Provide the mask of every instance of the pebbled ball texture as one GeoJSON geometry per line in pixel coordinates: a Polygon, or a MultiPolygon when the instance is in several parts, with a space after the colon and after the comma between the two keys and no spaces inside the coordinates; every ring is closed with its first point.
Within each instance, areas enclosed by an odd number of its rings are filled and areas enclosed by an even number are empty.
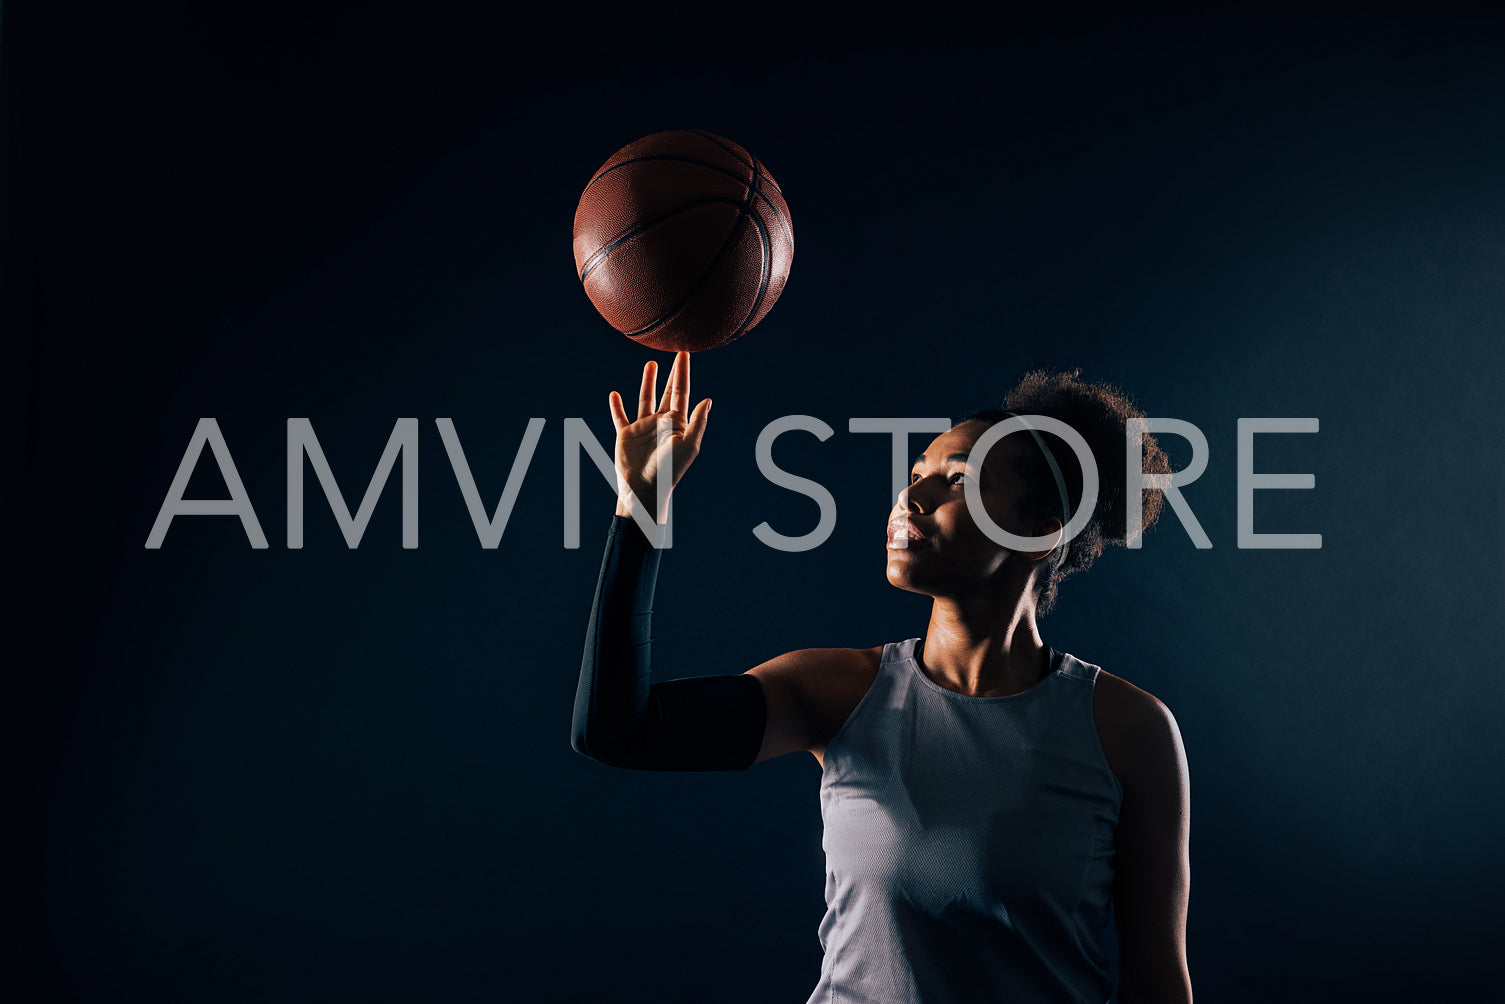
{"type": "Polygon", "coordinates": [[[624,147],[603,164],[583,191],[574,219],[575,268],[592,303],[612,327],[646,346],[667,351],[700,351],[728,343],[755,327],[767,314],[787,284],[793,253],[792,220],[778,184],[759,161],[733,141],[697,129],[655,133],[624,147]]]}

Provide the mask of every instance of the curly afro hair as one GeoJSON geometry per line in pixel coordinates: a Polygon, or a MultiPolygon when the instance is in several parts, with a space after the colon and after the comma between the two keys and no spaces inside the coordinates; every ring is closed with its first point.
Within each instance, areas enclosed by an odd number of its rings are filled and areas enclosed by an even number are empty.
{"type": "MultiPolygon", "coordinates": [[[[1081,532],[1070,541],[1066,561],[1056,562],[1038,584],[1037,613],[1044,616],[1054,608],[1062,579],[1090,567],[1108,544],[1125,546],[1127,535],[1125,435],[1128,419],[1145,417],[1124,393],[1110,384],[1080,382],[1080,368],[1067,371],[1029,371],[1004,398],[1001,408],[977,410],[956,422],[983,421],[990,426],[1009,417],[1009,411],[1022,415],[1044,415],[1064,422],[1081,435],[1091,449],[1099,473],[1099,496],[1092,518],[1081,532]]],[[[1037,449],[1021,450],[1015,473],[1023,485],[1021,503],[1028,519],[1037,520],[1052,516],[1064,521],[1058,488],[1043,453],[1037,449]]],[[[1071,510],[1074,514],[1082,494],[1082,473],[1074,450],[1061,437],[1041,431],[1066,481],[1071,510]]],[[[1152,435],[1144,435],[1143,469],[1146,474],[1170,474],[1168,458],[1152,435]]],[[[1143,489],[1142,530],[1147,530],[1157,521],[1164,499],[1159,489],[1143,489]]]]}

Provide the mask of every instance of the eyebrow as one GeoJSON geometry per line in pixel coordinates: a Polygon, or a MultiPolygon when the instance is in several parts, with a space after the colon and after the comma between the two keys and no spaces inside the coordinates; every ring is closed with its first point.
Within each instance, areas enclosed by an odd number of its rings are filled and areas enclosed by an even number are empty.
{"type": "MultiPolygon", "coordinates": [[[[945,458],[948,461],[958,461],[965,462],[969,460],[969,454],[963,453],[954,453],[945,458]]],[[[911,466],[926,462],[927,459],[925,454],[920,454],[913,459],[911,466]]]]}

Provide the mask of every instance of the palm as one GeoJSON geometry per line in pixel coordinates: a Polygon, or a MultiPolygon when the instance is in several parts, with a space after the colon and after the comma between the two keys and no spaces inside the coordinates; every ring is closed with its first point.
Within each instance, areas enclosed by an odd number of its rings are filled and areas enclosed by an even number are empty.
{"type": "Polygon", "coordinates": [[[642,471],[651,479],[661,464],[669,460],[675,462],[669,470],[681,469],[687,443],[683,434],[688,425],[676,416],[659,416],[655,415],[631,423],[619,433],[618,467],[626,466],[628,470],[642,471]],[[659,426],[661,419],[664,425],[664,433],[660,439],[659,426]]]}
{"type": "Polygon", "coordinates": [[[689,352],[679,352],[676,356],[669,379],[656,409],[654,405],[657,364],[653,360],[645,364],[639,397],[637,418],[629,421],[619,393],[612,391],[609,400],[617,435],[615,457],[620,490],[630,489],[657,519],[657,485],[660,469],[670,479],[669,488],[674,486],[696,456],[705,430],[711,401],[707,399],[701,401],[690,414],[686,412],[689,395],[689,352]]]}

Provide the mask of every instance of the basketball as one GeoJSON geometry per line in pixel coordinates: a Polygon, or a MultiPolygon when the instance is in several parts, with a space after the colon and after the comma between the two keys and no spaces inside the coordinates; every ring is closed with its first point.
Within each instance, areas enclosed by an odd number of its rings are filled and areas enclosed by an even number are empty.
{"type": "Polygon", "coordinates": [[[604,163],[586,186],[575,213],[573,235],[576,271],[591,302],[613,328],[648,347],[669,351],[699,351],[727,344],[754,328],[768,313],[784,289],[791,266],[793,247],[791,218],[779,186],[765,167],[739,144],[698,129],[658,132],[625,146],[604,163]]]}

